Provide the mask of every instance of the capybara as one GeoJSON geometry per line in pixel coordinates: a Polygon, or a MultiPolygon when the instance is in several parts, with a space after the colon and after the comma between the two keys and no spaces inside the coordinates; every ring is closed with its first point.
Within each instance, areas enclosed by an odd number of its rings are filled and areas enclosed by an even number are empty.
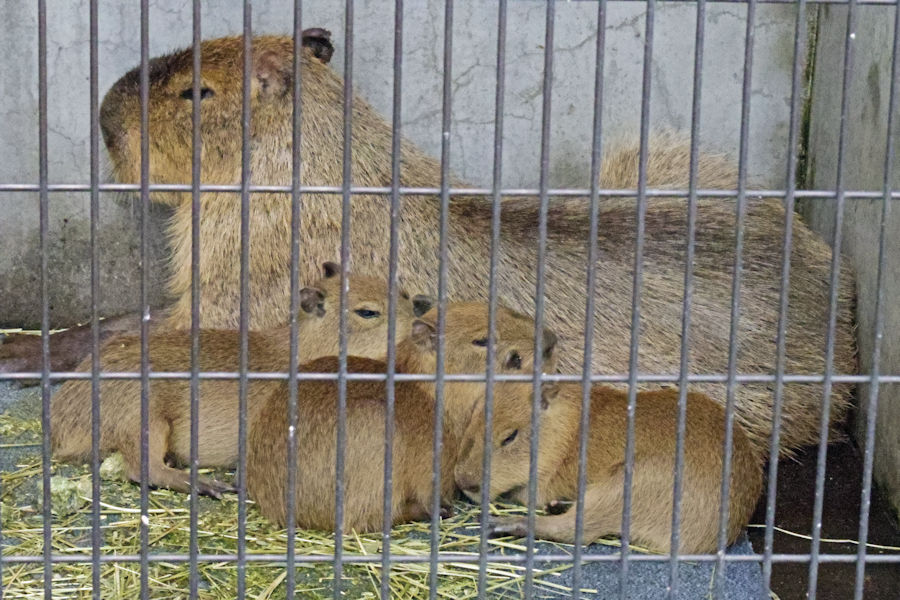
{"type": "MultiPolygon", "coordinates": [[[[149,484],[189,492],[188,473],[165,464],[167,454],[183,465],[190,457],[190,381],[185,379],[151,379],[149,385],[149,484]]],[[[238,455],[239,382],[234,379],[202,379],[199,388],[199,422],[198,457],[201,466],[224,467],[235,465],[238,455]]],[[[131,479],[140,481],[141,384],[139,380],[103,379],[100,386],[101,454],[121,451],[131,479]]],[[[298,353],[301,361],[339,352],[339,305],[340,281],[335,264],[325,264],[325,277],[316,286],[301,289],[298,325],[298,353]]],[[[378,357],[386,355],[388,331],[386,282],[365,276],[351,276],[348,298],[347,351],[355,355],[378,357]]],[[[51,446],[55,459],[83,460],[91,455],[91,381],[70,379],[51,399],[51,446]]],[[[270,331],[248,332],[248,370],[258,372],[286,372],[290,367],[290,327],[270,331]]],[[[238,371],[241,334],[234,330],[203,330],[199,334],[199,370],[204,371],[238,371]]],[[[191,343],[190,331],[155,332],[148,341],[150,368],[155,371],[190,371],[191,343]]],[[[102,371],[140,371],[140,337],[125,336],[108,341],[100,356],[102,371]]],[[[417,313],[429,309],[430,297],[416,296],[414,300],[401,291],[397,308],[396,335],[406,336],[417,313]]],[[[279,380],[249,380],[247,394],[248,424],[264,399],[285,384],[279,380]]],[[[232,487],[228,484],[200,477],[199,492],[215,496],[232,487]]],[[[77,368],[84,373],[91,370],[90,358],[77,368]]]]}
{"type": "MultiPolygon", "coordinates": [[[[300,380],[297,391],[295,521],[299,527],[332,530],[335,524],[335,484],[336,432],[338,413],[338,383],[334,380],[300,380]]],[[[386,385],[384,381],[350,381],[346,382],[346,442],[344,458],[344,528],[365,531],[380,530],[383,520],[386,385]]],[[[432,468],[435,414],[435,384],[430,381],[395,381],[395,402],[393,450],[392,524],[427,517],[432,506],[433,480],[432,468]]],[[[249,432],[247,463],[247,490],[263,514],[282,526],[286,523],[286,486],[288,479],[288,391],[284,385],[263,401],[249,432]]],[[[467,373],[486,366],[487,305],[471,303],[450,304],[446,311],[445,366],[447,373],[467,373]]],[[[443,440],[441,462],[441,496],[447,505],[454,491],[453,474],[458,441],[473,406],[485,397],[484,382],[447,381],[444,386],[443,440]]],[[[499,306],[493,358],[498,373],[527,373],[533,370],[534,320],[499,306]]],[[[413,323],[410,336],[397,344],[396,373],[435,374],[437,334],[435,309],[413,323]]],[[[388,365],[378,361],[349,358],[348,371],[385,374],[388,365]]],[[[303,365],[302,372],[338,371],[338,360],[328,356],[303,365]]],[[[544,364],[552,371],[556,362],[554,333],[544,330],[544,364]]],[[[507,385],[531,385],[511,382],[495,382],[497,389],[507,385]]]]}
{"type": "MultiPolygon", "coordinates": [[[[288,36],[260,36],[252,41],[250,184],[290,185],[294,150],[301,152],[303,185],[342,185],[344,82],[313,48],[301,48],[302,148],[292,148],[293,40],[288,36]]],[[[687,198],[651,196],[646,203],[638,369],[641,373],[678,373],[687,229],[687,198]]],[[[725,373],[728,369],[736,209],[735,197],[720,198],[698,197],[689,359],[691,373],[725,373]]],[[[774,374],[785,213],[780,200],[746,197],[736,372],[774,374]]],[[[634,197],[600,197],[593,369],[597,374],[628,372],[637,217],[634,197]]],[[[559,335],[560,366],[567,373],[581,373],[590,213],[587,198],[553,197],[549,203],[545,324],[559,335]]],[[[209,184],[238,184],[241,180],[242,37],[210,39],[202,44],[202,182],[209,184]]],[[[828,313],[831,249],[797,217],[794,222],[786,331],[786,373],[822,374],[828,313]]],[[[191,180],[192,50],[186,49],[150,61],[150,182],[188,184],[191,180]]],[[[282,326],[289,317],[291,203],[289,193],[253,193],[250,210],[251,328],[282,326]]],[[[233,192],[204,192],[201,198],[201,312],[204,328],[234,328],[239,320],[240,202],[233,192]]],[[[448,213],[449,257],[447,289],[449,300],[485,300],[488,294],[492,202],[485,196],[453,194],[448,213]]],[[[535,196],[503,199],[497,285],[499,297],[512,308],[532,315],[535,305],[539,202],[535,196]]],[[[433,195],[402,194],[399,212],[399,279],[408,290],[438,289],[440,201],[433,195]]],[[[139,183],[140,102],[138,69],[117,80],[102,101],[101,127],[118,182],[139,183]]],[[[361,98],[353,97],[351,170],[353,186],[390,186],[392,127],[361,98]]],[[[354,272],[388,273],[390,196],[360,193],[351,198],[350,260],[354,272]]],[[[312,280],[320,259],[336,260],[341,243],[342,195],[309,192],[302,197],[301,268],[304,280],[312,280]]],[[[150,199],[172,206],[174,213],[167,232],[172,243],[169,328],[187,328],[190,314],[190,193],[152,191],[150,199]]],[[[818,441],[823,387],[815,382],[785,385],[781,448],[785,451],[818,441]]],[[[645,183],[649,189],[687,189],[690,145],[672,133],[650,139],[645,183]]],[[[772,426],[773,384],[745,382],[736,389],[736,415],[754,446],[765,455],[772,426]]],[[[841,374],[856,372],[851,273],[840,274],[833,369],[841,374]]],[[[602,149],[601,188],[637,189],[639,145],[627,143],[602,149]]],[[[407,187],[438,187],[442,181],[440,163],[406,141],[402,146],[400,184],[407,187]]],[[[737,172],[733,162],[720,155],[700,153],[697,187],[716,190],[736,188],[737,172]]],[[[0,355],[5,369],[39,368],[39,340],[10,337],[0,355]]],[[[852,388],[848,384],[833,385],[831,419],[842,420],[852,388]]],[[[694,387],[719,401],[726,396],[723,383],[699,383],[694,387]]]]}
{"type": "MultiPolygon", "coordinates": [[[[668,389],[638,392],[635,417],[635,444],[631,515],[631,541],[655,551],[668,553],[671,543],[678,389],[668,389]]],[[[692,392],[687,394],[687,405],[679,552],[690,553],[715,553],[718,540],[725,416],[722,406],[705,395],[692,392]]],[[[628,394],[602,384],[591,388],[583,538],[586,544],[604,536],[620,533],[622,524],[628,394]]],[[[579,383],[543,387],[539,432],[537,503],[555,509],[577,498],[578,461],[582,390],[579,383]]],[[[525,504],[528,498],[531,427],[531,389],[507,385],[497,391],[492,432],[493,444],[489,495],[493,498],[506,494],[525,504]]],[[[762,466],[742,427],[734,423],[727,535],[731,544],[749,521],[762,489],[762,466]]],[[[455,477],[459,488],[474,501],[481,501],[485,422],[483,410],[476,410],[462,439],[455,477]]],[[[535,517],[535,537],[571,543],[575,541],[575,507],[562,514],[535,517]]],[[[494,519],[493,530],[499,534],[526,535],[526,517],[494,519]]]]}

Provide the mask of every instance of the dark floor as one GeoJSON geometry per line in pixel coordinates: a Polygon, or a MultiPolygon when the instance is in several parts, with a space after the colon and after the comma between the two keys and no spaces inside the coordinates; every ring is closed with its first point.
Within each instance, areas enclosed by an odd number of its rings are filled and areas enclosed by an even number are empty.
{"type": "MultiPolygon", "coordinates": [[[[857,540],[861,488],[862,454],[851,441],[829,446],[827,455],[822,524],[822,538],[857,540]]],[[[797,533],[810,536],[813,518],[817,456],[818,447],[811,447],[798,455],[797,460],[782,460],[779,464],[775,519],[775,526],[797,533]]],[[[816,596],[817,600],[848,600],[853,599],[856,563],[819,563],[816,596]]],[[[868,543],[900,547],[900,529],[897,518],[883,494],[875,487],[870,508],[868,543]]],[[[809,580],[809,563],[775,563],[772,573],[771,589],[782,600],[806,599],[809,580]]],[[[865,573],[864,599],[869,600],[897,600],[900,596],[900,564],[868,564],[865,573]]],[[[774,552],[805,554],[811,551],[811,541],[776,532],[774,538],[774,552]]],[[[820,553],[857,554],[856,544],[822,543],[820,553]]],[[[755,550],[761,553],[764,548],[764,528],[751,528],[749,534],[755,550]]],[[[761,499],[751,523],[765,524],[766,496],[761,499]]],[[[869,554],[893,553],[898,552],[868,548],[869,554]]]]}

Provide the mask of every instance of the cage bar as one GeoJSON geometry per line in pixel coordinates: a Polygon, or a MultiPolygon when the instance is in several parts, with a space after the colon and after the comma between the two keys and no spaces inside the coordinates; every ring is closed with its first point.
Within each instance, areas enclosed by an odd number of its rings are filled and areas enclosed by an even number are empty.
{"type": "Polygon", "coordinates": [[[715,598],[724,598],[724,558],[727,539],[727,526],[729,511],[729,497],[733,448],[734,402],[735,386],[734,375],[737,370],[737,359],[740,313],[740,298],[743,264],[743,248],[745,224],[747,168],[749,149],[749,121],[754,42],[754,28],[756,8],[756,0],[750,0],[747,7],[742,90],[741,118],[739,148],[735,232],[734,262],[732,280],[728,368],[728,380],[726,384],[725,429],[719,512],[719,532],[717,553],[720,559],[714,572],[715,598]]]}
{"type": "Polygon", "coordinates": [[[147,298],[149,287],[148,263],[149,255],[149,237],[148,232],[149,210],[149,11],[149,0],[142,0],[140,20],[141,34],[140,91],[140,215],[140,241],[141,269],[140,300],[141,328],[140,335],[141,357],[141,427],[140,438],[141,452],[140,483],[141,489],[140,572],[141,600],[147,600],[149,596],[149,401],[149,332],[150,310],[147,298]]]}
{"type": "Polygon", "coordinates": [[[101,512],[100,508],[100,418],[100,383],[97,375],[100,370],[99,352],[100,336],[98,301],[100,293],[100,277],[99,254],[97,243],[100,205],[97,187],[99,183],[99,100],[98,77],[98,11],[97,0],[91,0],[89,5],[90,31],[89,51],[90,55],[90,177],[91,188],[90,199],[91,309],[91,327],[92,331],[91,348],[91,494],[92,501],[91,522],[92,581],[92,597],[96,600],[100,600],[100,587],[101,575],[99,559],[101,554],[102,538],[100,527],[101,512]]]}
{"type": "Polygon", "coordinates": [[[785,226],[782,244],[782,259],[778,322],[776,336],[775,385],[773,403],[773,424],[769,448],[764,546],[764,557],[762,567],[764,589],[770,589],[771,583],[778,468],[784,387],[786,351],[786,330],[788,314],[788,300],[790,276],[790,260],[792,251],[794,206],[796,182],[800,103],[802,97],[801,84],[801,63],[806,43],[806,0],[798,0],[795,26],[788,142],[785,206],[785,226]]]}
{"type": "Polygon", "coordinates": [[[198,471],[199,467],[199,367],[199,332],[201,323],[199,306],[200,286],[199,262],[200,256],[200,198],[202,139],[200,134],[201,116],[200,108],[201,94],[201,0],[194,0],[192,7],[192,117],[191,137],[192,151],[191,163],[192,177],[191,208],[191,348],[190,409],[190,488],[189,551],[190,559],[189,590],[190,598],[197,598],[199,590],[198,556],[199,552],[198,525],[199,515],[198,471]]]}
{"type": "Polygon", "coordinates": [[[647,168],[649,145],[650,96],[652,77],[653,37],[656,4],[655,0],[648,0],[645,21],[645,30],[643,62],[638,180],[636,213],[637,217],[636,229],[632,300],[632,316],[630,330],[627,425],[625,456],[623,507],[621,534],[621,566],[619,582],[621,600],[627,599],[627,584],[629,565],[629,552],[635,444],[635,424],[640,328],[640,308],[645,232],[645,220],[647,201],[647,168]]]}
{"type": "Polygon", "coordinates": [[[586,484],[592,384],[591,380],[593,348],[596,280],[596,265],[598,258],[597,240],[599,228],[599,177],[602,153],[602,133],[603,83],[605,52],[605,36],[607,9],[606,0],[599,0],[598,6],[594,88],[593,129],[591,168],[590,222],[589,226],[585,315],[581,415],[579,425],[579,454],[575,508],[576,513],[573,557],[572,600],[578,600],[581,594],[584,517],[584,501],[586,484]]]}
{"type": "Polygon", "coordinates": [[[685,253],[685,265],[679,374],[678,412],[676,426],[675,479],[673,489],[672,531],[670,550],[672,559],[670,564],[668,598],[677,598],[679,584],[678,563],[682,501],[683,497],[684,443],[686,431],[687,385],[689,362],[689,345],[694,274],[693,267],[696,244],[697,197],[700,124],[703,64],[705,41],[706,0],[698,0],[695,30],[691,126],[689,170],[689,187],[687,221],[687,243],[685,253]]]}
{"type": "Polygon", "coordinates": [[[489,509],[490,503],[490,478],[493,444],[492,445],[495,371],[494,356],[496,344],[497,286],[498,251],[500,247],[501,201],[503,145],[503,118],[505,87],[507,20],[507,0],[499,0],[497,16],[497,45],[494,126],[492,177],[492,200],[488,308],[488,329],[485,372],[485,421],[480,508],[479,564],[477,589],[479,600],[483,600],[487,593],[487,569],[489,509]]]}
{"type": "Polygon", "coordinates": [[[297,429],[298,423],[298,387],[297,372],[299,364],[299,329],[298,324],[299,296],[299,258],[301,211],[301,197],[299,192],[301,177],[302,105],[301,49],[302,45],[302,0],[294,0],[292,76],[292,147],[291,240],[290,323],[288,395],[288,406],[287,451],[286,462],[288,470],[285,495],[286,533],[286,563],[285,592],[286,598],[294,598],[296,584],[295,553],[295,489],[297,479],[298,455],[297,429]]]}
{"type": "Polygon", "coordinates": [[[453,0],[445,0],[444,5],[442,104],[440,175],[439,261],[437,311],[437,334],[436,357],[433,454],[432,459],[432,508],[430,530],[429,600],[437,599],[440,509],[441,497],[441,455],[443,440],[443,415],[446,347],[445,347],[447,288],[449,262],[448,227],[449,223],[450,147],[450,129],[452,113],[452,62],[453,0]]]}

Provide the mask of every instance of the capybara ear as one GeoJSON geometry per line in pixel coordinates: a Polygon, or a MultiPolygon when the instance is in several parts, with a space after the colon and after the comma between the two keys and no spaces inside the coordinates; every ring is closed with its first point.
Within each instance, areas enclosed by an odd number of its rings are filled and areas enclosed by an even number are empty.
{"type": "Polygon", "coordinates": [[[311,287],[305,287],[299,291],[300,301],[300,305],[303,311],[310,314],[315,313],[319,318],[325,314],[323,303],[325,296],[323,292],[317,288],[311,287]]]}
{"type": "Polygon", "coordinates": [[[419,294],[413,297],[412,301],[414,309],[414,315],[419,318],[430,310],[434,304],[434,300],[431,296],[419,294]]]}
{"type": "Polygon", "coordinates": [[[322,270],[324,278],[332,278],[340,273],[340,265],[334,262],[329,261],[322,264],[322,270]]]}
{"type": "Polygon", "coordinates": [[[334,52],[334,48],[331,42],[331,31],[321,28],[307,28],[302,33],[302,46],[310,48],[314,56],[319,59],[323,64],[328,64],[334,52]]]}
{"type": "Polygon", "coordinates": [[[281,95],[289,91],[291,87],[292,70],[292,58],[284,58],[283,53],[270,49],[263,48],[254,50],[252,56],[254,72],[258,93],[266,96],[281,95]]]}
{"type": "Polygon", "coordinates": [[[418,347],[428,352],[435,352],[437,344],[437,332],[434,325],[425,321],[418,319],[412,323],[411,338],[418,347]]]}

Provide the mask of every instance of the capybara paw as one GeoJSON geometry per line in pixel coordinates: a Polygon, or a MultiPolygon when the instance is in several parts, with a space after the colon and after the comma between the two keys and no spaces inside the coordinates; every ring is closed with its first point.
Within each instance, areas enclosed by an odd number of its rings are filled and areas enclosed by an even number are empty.
{"type": "Polygon", "coordinates": [[[439,515],[441,519],[447,519],[452,517],[455,515],[455,511],[451,505],[442,505],[440,508],[439,515]]]}
{"type": "Polygon", "coordinates": [[[548,503],[545,508],[545,513],[552,515],[557,515],[562,514],[568,511],[575,502],[568,500],[553,500],[548,503]]]}
{"type": "Polygon", "coordinates": [[[213,479],[207,479],[203,478],[198,480],[197,490],[199,494],[209,496],[220,500],[223,493],[228,493],[237,492],[237,488],[232,484],[231,484],[213,479]]]}
{"type": "Polygon", "coordinates": [[[506,536],[523,537],[527,536],[527,519],[518,517],[492,517],[488,523],[488,532],[491,537],[502,537],[506,536]]]}

